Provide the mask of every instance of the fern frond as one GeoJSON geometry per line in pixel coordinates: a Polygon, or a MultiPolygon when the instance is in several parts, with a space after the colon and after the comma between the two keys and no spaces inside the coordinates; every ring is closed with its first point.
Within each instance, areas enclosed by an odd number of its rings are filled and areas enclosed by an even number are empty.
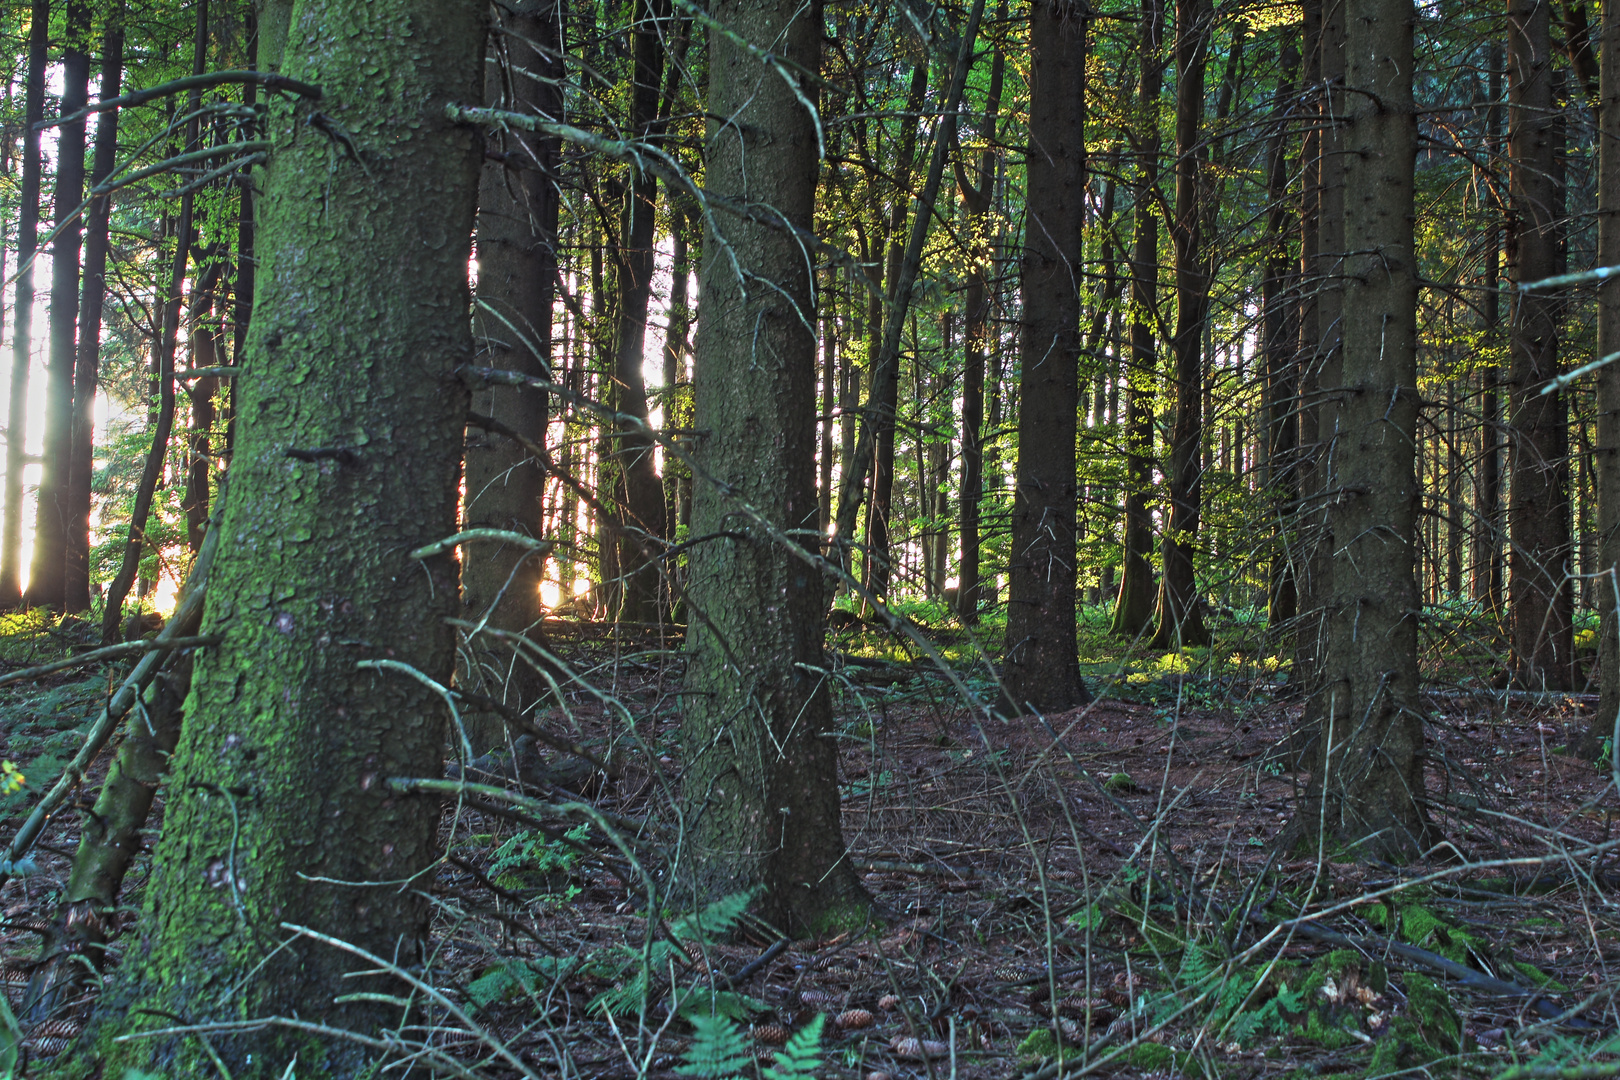
{"type": "Polygon", "coordinates": [[[752,889],[723,897],[709,904],[700,912],[685,916],[675,921],[671,928],[675,937],[685,940],[698,940],[709,942],[728,933],[748,910],[758,894],[759,889],[752,889]]]}
{"type": "Polygon", "coordinates": [[[814,1074],[821,1064],[821,1049],[820,1044],[826,1016],[818,1013],[813,1020],[791,1036],[782,1051],[775,1053],[773,1065],[766,1067],[763,1071],[764,1080],[814,1080],[814,1074]]]}
{"type": "Polygon", "coordinates": [[[747,1037],[739,1024],[725,1016],[694,1014],[687,1017],[694,1030],[693,1039],[683,1055],[683,1062],[674,1069],[677,1075],[702,1080],[732,1080],[740,1075],[751,1061],[747,1037]]]}

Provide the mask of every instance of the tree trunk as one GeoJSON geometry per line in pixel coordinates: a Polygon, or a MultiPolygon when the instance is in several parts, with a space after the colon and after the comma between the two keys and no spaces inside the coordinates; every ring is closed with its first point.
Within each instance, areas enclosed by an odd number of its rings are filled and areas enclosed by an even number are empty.
{"type": "MultiPolygon", "coordinates": [[[[1594,462],[1597,471],[1598,577],[1594,583],[1600,616],[1599,657],[1601,680],[1599,707],[1591,723],[1575,748],[1586,759],[1596,759],[1602,752],[1605,739],[1615,739],[1620,707],[1620,366],[1609,364],[1597,373],[1597,409],[1594,462]]],[[[1610,3],[1602,7],[1600,82],[1601,105],[1597,115],[1599,156],[1596,265],[1620,266],[1620,4],[1610,3]]],[[[1597,287],[1597,355],[1606,356],[1620,350],[1620,278],[1609,278],[1597,287]]]]}
{"type": "Polygon", "coordinates": [[[12,368],[10,378],[3,522],[0,526],[0,608],[13,609],[22,603],[22,563],[21,532],[24,494],[23,473],[27,459],[25,442],[33,308],[35,300],[33,261],[37,250],[41,173],[39,121],[43,118],[49,23],[49,0],[33,0],[30,23],[23,128],[18,242],[18,273],[15,290],[12,368]]]}
{"type": "MultiPolygon", "coordinates": [[[[178,1034],[113,1043],[111,1036],[191,1022],[296,1015],[370,1035],[414,1019],[376,997],[404,991],[371,962],[285,928],[306,926],[409,968],[424,963],[430,907],[420,894],[397,884],[426,870],[440,854],[438,801],[391,794],[389,778],[439,775],[446,726],[440,697],[400,670],[357,670],[357,661],[394,661],[444,683],[453,675],[454,556],[413,560],[408,553],[456,531],[458,468],[468,397],[455,372],[472,359],[467,285],[480,141],[445,118],[447,102],[478,100],[485,7],[467,0],[303,0],[282,70],[323,87],[322,111],[353,139],[360,165],[308,134],[305,108],[274,101],[268,122],[276,147],[266,171],[258,247],[263,273],[242,382],[240,423],[203,632],[224,640],[199,658],[187,712],[211,722],[186,724],[174,758],[163,832],[147,897],[144,941],[120,969],[126,984],[103,997],[98,1046],[108,1076],[133,1068],[177,1076],[217,1072],[209,1051],[237,1078],[280,1076],[294,1056],[311,1061],[311,1036],[272,1025],[202,1041],[178,1034]]],[[[370,1066],[373,1050],[335,1039],[319,1048],[322,1069],[355,1076],[370,1066]]]]}
{"type": "MultiPolygon", "coordinates": [[[[152,441],[135,495],[125,549],[119,571],[109,586],[102,618],[101,635],[104,645],[118,641],[121,633],[122,608],[131,586],[135,583],[147,542],[145,531],[155,494],[162,479],[175,408],[173,365],[181,319],[186,269],[195,234],[193,223],[194,191],[188,190],[181,196],[176,233],[176,245],[153,358],[155,382],[152,392],[157,399],[156,415],[149,417],[152,441]]],[[[191,74],[200,75],[205,67],[209,25],[207,0],[197,4],[191,74]]],[[[200,131],[198,116],[202,93],[199,87],[188,95],[185,145],[188,152],[198,148],[200,131]]],[[[138,590],[137,600],[145,596],[144,590],[138,590]]]]}
{"type": "MultiPolygon", "coordinates": [[[[68,520],[64,561],[64,607],[70,611],[84,611],[90,608],[89,569],[89,531],[94,463],[94,404],[99,382],[100,338],[105,297],[111,196],[103,196],[88,209],[76,360],[74,374],[70,459],[67,483],[68,520]]],[[[123,64],[124,37],[122,4],[110,12],[104,33],[99,98],[104,101],[119,96],[123,64]]],[[[117,109],[99,114],[91,176],[92,189],[110,175],[117,162],[117,109]]]]}
{"type": "MultiPolygon", "coordinates": [[[[997,125],[1005,68],[1005,54],[999,45],[995,49],[980,136],[984,146],[978,159],[975,179],[970,182],[958,154],[955,160],[958,185],[967,214],[967,234],[971,245],[965,296],[963,403],[961,436],[962,460],[959,514],[959,583],[956,609],[965,624],[977,624],[981,598],[980,567],[981,545],[980,530],[984,456],[983,443],[985,370],[991,311],[987,276],[991,254],[988,236],[984,235],[986,215],[991,207],[996,170],[997,125]]],[[[1007,9],[1005,0],[998,7],[998,21],[1005,24],[1007,9]]]]}
{"type": "MultiPolygon", "coordinates": [[[[76,215],[84,194],[85,121],[83,117],[58,127],[55,193],[56,236],[52,246],[52,280],[42,462],[30,579],[25,596],[26,605],[63,608],[65,598],[65,555],[71,511],[67,486],[71,472],[73,401],[82,227],[76,215]]],[[[86,0],[68,0],[62,64],[62,92],[59,116],[81,111],[87,102],[90,63],[88,48],[91,10],[86,0]]]]}
{"type": "Polygon", "coordinates": [[[1112,634],[1135,639],[1148,627],[1153,610],[1154,584],[1151,565],[1152,523],[1148,500],[1151,489],[1154,434],[1153,401],[1157,380],[1159,207],[1157,198],[1160,142],[1159,106],[1164,70],[1162,58],[1163,0],[1142,0],[1139,52],[1141,76],[1138,99],[1140,129],[1136,139],[1136,166],[1131,267],[1131,356],[1125,372],[1127,390],[1125,430],[1126,468],[1122,546],[1122,572],[1111,627],[1112,634]]]}
{"type": "MultiPolygon", "coordinates": [[[[493,355],[495,365],[538,377],[552,377],[552,321],[559,200],[551,173],[559,153],[556,141],[509,130],[486,137],[475,239],[479,271],[474,328],[481,351],[493,355]]],[[[490,41],[491,57],[485,72],[485,100],[494,107],[560,117],[561,94],[549,80],[560,76],[561,6],[552,2],[525,15],[500,14],[490,41]]],[[[540,532],[547,475],[542,465],[513,441],[471,427],[465,448],[463,524],[535,535],[540,532]]],[[[509,545],[473,545],[462,552],[461,595],[469,619],[512,634],[530,632],[543,616],[539,591],[545,568],[544,557],[509,545]]],[[[549,692],[544,679],[527,664],[512,664],[509,648],[478,637],[465,646],[457,681],[524,713],[549,692]]],[[[475,390],[471,408],[539,442],[545,438],[548,416],[547,396],[531,389],[488,386],[475,390]]],[[[505,740],[500,718],[485,714],[468,719],[473,752],[481,754],[505,740]]]]}
{"type": "MultiPolygon", "coordinates": [[[[1500,390],[1499,364],[1488,359],[1481,373],[1481,458],[1476,510],[1476,537],[1473,554],[1472,589],[1474,598],[1484,603],[1487,613],[1500,622],[1503,616],[1504,577],[1502,564],[1500,390]]],[[[1489,201],[1488,249],[1481,295],[1481,318],[1488,358],[1494,351],[1500,320],[1499,284],[1501,267],[1500,218],[1503,208],[1496,196],[1499,189],[1497,183],[1483,182],[1489,201]]],[[[1489,58],[1486,149],[1489,158],[1495,160],[1501,152],[1503,52],[1499,43],[1489,48],[1489,58]]]]}
{"type": "MultiPolygon", "coordinates": [[[[635,420],[619,422],[614,445],[615,463],[620,474],[622,518],[632,531],[620,539],[620,567],[624,589],[623,616],[631,621],[656,622],[659,616],[660,581],[655,560],[659,541],[668,539],[663,486],[655,468],[654,444],[647,427],[649,412],[643,366],[647,317],[654,269],[657,180],[650,172],[634,170],[626,189],[616,272],[617,296],[613,401],[618,412],[635,420]]],[[[664,38],[670,34],[668,0],[636,0],[630,128],[638,139],[656,138],[664,126],[659,105],[665,57],[664,38]]]]}
{"type": "MultiPolygon", "coordinates": [[[[1567,690],[1574,686],[1566,407],[1563,393],[1541,394],[1544,385],[1558,374],[1558,323],[1560,300],[1555,292],[1513,293],[1510,318],[1509,366],[1510,488],[1510,674],[1515,685],[1531,689],[1567,690]]],[[[1521,284],[1557,274],[1560,223],[1554,215],[1558,193],[1549,0],[1510,0],[1508,15],[1509,153],[1508,263],[1511,279],[1521,284]]]]}
{"type": "Polygon", "coordinates": [[[1320,462],[1336,549],[1331,593],[1326,597],[1327,650],[1322,664],[1323,736],[1315,742],[1308,795],[1296,820],[1301,829],[1376,856],[1412,856],[1425,847],[1429,831],[1423,808],[1423,729],[1417,659],[1418,599],[1414,574],[1420,489],[1414,466],[1418,408],[1416,345],[1417,268],[1413,243],[1413,206],[1416,126],[1413,108],[1413,7],[1410,0],[1348,0],[1346,15],[1345,201],[1342,383],[1322,386],[1337,406],[1325,412],[1324,426],[1333,436],[1320,462]]]}
{"type": "Polygon", "coordinates": [[[1091,700],[1079,674],[1076,644],[1076,452],[1080,334],[1079,280],[1083,255],[1085,188],[1084,104],[1087,7],[1072,0],[1036,0],[1030,8],[1031,84],[1027,186],[1027,219],[1022,272],[1021,362],[1017,468],[1011,528],[1010,589],[1003,683],[1005,703],[1014,713],[1062,711],[1091,700]]]}
{"type": "Polygon", "coordinates": [[[1298,511],[1298,480],[1295,466],[1299,440],[1297,415],[1298,393],[1296,305],[1288,292],[1298,284],[1287,240],[1288,122],[1295,92],[1294,80],[1300,57],[1291,37],[1283,46],[1282,67],[1273,104],[1275,129],[1269,149],[1267,196],[1269,201],[1265,277],[1262,283],[1262,335],[1267,434],[1265,468],[1271,519],[1277,540],[1271,546],[1268,588],[1268,625],[1277,629],[1293,621],[1297,613],[1297,597],[1293,562],[1296,544],[1290,530],[1298,511]]]}
{"type": "Polygon", "coordinates": [[[1213,6],[1206,0],[1178,0],[1176,58],[1178,72],[1176,126],[1177,150],[1175,216],[1171,226],[1175,256],[1177,327],[1172,343],[1176,406],[1169,448],[1167,525],[1162,544],[1163,567],[1153,647],[1176,649],[1209,644],[1195,578],[1194,555],[1201,515],[1203,419],[1203,345],[1210,280],[1202,249],[1204,165],[1207,155],[1200,142],[1208,45],[1213,19],[1213,6]]]}
{"type": "MultiPolygon", "coordinates": [[[[710,434],[696,447],[697,464],[731,493],[699,480],[693,506],[693,534],[741,533],[692,548],[688,597],[696,614],[690,620],[682,742],[689,750],[682,790],[687,826],[684,888],[699,900],[764,886],[763,916],[790,933],[804,933],[854,919],[867,902],[843,849],[828,685],[810,670],[823,666],[824,584],[817,570],[796,558],[736,509],[732,496],[754,506],[778,530],[814,528],[818,513],[814,473],[816,347],[812,269],[795,239],[776,230],[741,221],[705,238],[695,362],[696,424],[710,434]],[[744,292],[731,258],[757,282],[744,292]]],[[[818,172],[814,119],[780,74],[759,63],[740,43],[771,50],[801,71],[818,71],[822,26],[820,5],[777,0],[717,0],[710,12],[730,33],[710,36],[708,110],[710,121],[705,159],[706,187],[728,196],[744,195],[799,228],[811,228],[818,172]]]]}

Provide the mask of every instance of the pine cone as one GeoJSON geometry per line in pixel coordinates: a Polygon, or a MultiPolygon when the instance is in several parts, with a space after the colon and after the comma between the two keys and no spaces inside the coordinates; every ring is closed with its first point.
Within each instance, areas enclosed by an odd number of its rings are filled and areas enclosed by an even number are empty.
{"type": "Polygon", "coordinates": [[[785,1044],[789,1036],[788,1030],[781,1024],[770,1024],[756,1025],[753,1029],[753,1037],[756,1042],[770,1046],[780,1046],[785,1044]]]}
{"type": "Polygon", "coordinates": [[[943,1057],[948,1054],[949,1048],[945,1043],[929,1040],[922,1040],[912,1037],[897,1037],[891,1041],[891,1048],[897,1057],[914,1060],[943,1057]]]}
{"type": "Polygon", "coordinates": [[[800,1001],[805,1005],[814,1008],[830,1007],[839,1003],[840,995],[821,990],[805,990],[800,993],[800,1001]]]}
{"type": "Polygon", "coordinates": [[[836,1026],[841,1029],[858,1029],[871,1026],[875,1021],[875,1017],[870,1011],[863,1009],[850,1009],[840,1014],[835,1021],[836,1026]]]}
{"type": "Polygon", "coordinates": [[[878,1003],[880,1009],[884,1011],[892,1011],[898,1008],[901,999],[898,996],[892,994],[882,995],[878,1003]]]}

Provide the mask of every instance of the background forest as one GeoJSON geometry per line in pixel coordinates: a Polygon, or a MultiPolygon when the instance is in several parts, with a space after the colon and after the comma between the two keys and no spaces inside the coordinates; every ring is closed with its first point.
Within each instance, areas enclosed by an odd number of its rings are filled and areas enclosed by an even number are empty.
{"type": "Polygon", "coordinates": [[[1588,1080],[1620,1074],[1615,743],[1620,729],[1620,12],[1567,0],[1117,0],[781,3],[763,0],[0,0],[0,347],[10,364],[0,549],[0,1066],[16,1076],[832,1077],[1473,1075],[1516,1080],[1588,1080]]]}

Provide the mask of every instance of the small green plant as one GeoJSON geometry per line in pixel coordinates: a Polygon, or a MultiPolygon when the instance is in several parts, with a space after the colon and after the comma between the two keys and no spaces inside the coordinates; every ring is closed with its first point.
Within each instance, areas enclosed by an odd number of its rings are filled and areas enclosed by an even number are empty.
{"type": "MultiPolygon", "coordinates": [[[[538,891],[540,902],[565,903],[572,900],[580,891],[578,886],[566,883],[566,877],[578,861],[577,850],[568,844],[554,840],[543,833],[526,830],[517,833],[500,845],[493,854],[488,876],[498,885],[513,892],[538,891]],[[564,886],[559,894],[555,889],[560,883],[564,886]]],[[[566,840],[574,844],[582,844],[588,835],[588,826],[581,825],[565,834],[566,840]]]]}
{"type": "MultiPolygon", "coordinates": [[[[730,1017],[697,1013],[688,1017],[695,1034],[675,1071],[678,1075],[699,1080],[739,1080],[752,1061],[748,1039],[740,1024],[730,1017]]],[[[818,1013],[811,1021],[792,1035],[782,1050],[775,1053],[773,1063],[762,1070],[763,1080],[814,1080],[815,1072],[821,1065],[821,1040],[826,1018],[818,1013]]]]}

